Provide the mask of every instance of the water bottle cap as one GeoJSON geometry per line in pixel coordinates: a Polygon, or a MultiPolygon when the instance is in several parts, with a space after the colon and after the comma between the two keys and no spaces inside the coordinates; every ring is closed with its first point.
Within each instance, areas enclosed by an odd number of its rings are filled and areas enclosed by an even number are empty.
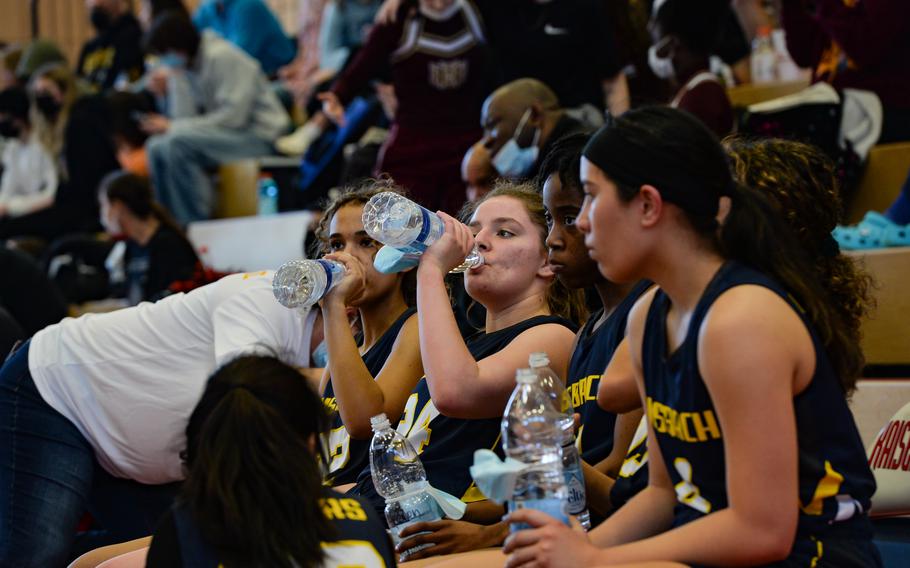
{"type": "Polygon", "coordinates": [[[374,432],[381,430],[386,429],[391,427],[390,422],[387,417],[383,412],[379,414],[374,416],[370,420],[371,426],[374,432]]]}
{"type": "Polygon", "coordinates": [[[543,367],[548,366],[550,362],[547,353],[543,352],[535,352],[530,354],[529,359],[529,363],[530,367],[535,368],[543,367]]]}
{"type": "Polygon", "coordinates": [[[529,384],[534,383],[539,379],[535,371],[531,369],[518,369],[516,372],[516,383],[521,384],[529,384]]]}

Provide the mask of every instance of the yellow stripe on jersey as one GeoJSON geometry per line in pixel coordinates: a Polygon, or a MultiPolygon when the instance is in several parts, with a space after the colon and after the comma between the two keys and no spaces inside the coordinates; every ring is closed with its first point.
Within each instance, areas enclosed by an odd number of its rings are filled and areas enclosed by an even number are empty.
{"type": "Polygon", "coordinates": [[[812,499],[808,505],[801,505],[801,510],[808,515],[821,515],[823,511],[823,504],[826,499],[836,496],[844,479],[843,475],[834,470],[830,462],[825,460],[825,476],[819,481],[812,499]]]}

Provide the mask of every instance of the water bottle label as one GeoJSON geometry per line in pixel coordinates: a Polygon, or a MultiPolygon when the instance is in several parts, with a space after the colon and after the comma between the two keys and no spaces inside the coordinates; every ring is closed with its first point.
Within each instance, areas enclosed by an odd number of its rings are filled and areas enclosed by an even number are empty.
{"type": "Polygon", "coordinates": [[[565,468],[564,473],[565,480],[568,490],[568,512],[572,515],[578,515],[586,509],[586,489],[580,464],[578,461],[572,466],[565,468]]]}
{"type": "MultiPolygon", "coordinates": [[[[430,522],[440,520],[442,516],[434,499],[426,499],[419,502],[416,507],[407,508],[403,508],[403,515],[405,520],[394,526],[390,527],[390,531],[395,547],[403,540],[399,535],[401,531],[406,527],[421,521],[430,522]]],[[[422,545],[411,547],[401,554],[400,562],[404,562],[408,556],[422,549],[433,546],[430,542],[422,545]]],[[[426,532],[412,534],[406,538],[411,538],[419,534],[429,534],[426,532]]]]}
{"type": "MultiPolygon", "coordinates": [[[[510,502],[510,511],[513,511],[526,508],[533,509],[543,512],[560,521],[567,525],[570,525],[566,509],[566,503],[557,498],[546,498],[542,499],[530,499],[510,502]]],[[[531,528],[527,523],[512,523],[509,531],[514,532],[531,528]]]]}
{"type": "Polygon", "coordinates": [[[324,290],[327,291],[331,290],[332,286],[333,277],[333,273],[331,264],[327,261],[323,260],[317,260],[318,264],[322,267],[326,274],[326,284],[324,290]]]}

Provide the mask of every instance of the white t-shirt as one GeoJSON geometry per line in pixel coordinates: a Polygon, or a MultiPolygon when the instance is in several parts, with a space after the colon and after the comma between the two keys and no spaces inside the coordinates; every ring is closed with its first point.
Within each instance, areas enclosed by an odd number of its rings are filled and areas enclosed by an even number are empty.
{"type": "Polygon", "coordinates": [[[3,169],[2,179],[0,179],[0,202],[7,210],[7,214],[12,217],[23,215],[52,204],[58,183],[57,171],[54,161],[35,136],[31,136],[28,142],[24,143],[17,139],[10,140],[4,145],[2,157],[3,169]]]}
{"type": "Polygon", "coordinates": [[[185,427],[212,371],[241,354],[257,353],[275,356],[293,366],[309,366],[310,331],[299,311],[286,309],[275,300],[271,289],[272,271],[232,275],[191,292],[105,314],[90,314],[76,319],[68,318],[35,334],[29,348],[29,368],[38,390],[47,403],[76,425],[94,449],[100,464],[111,474],[150,484],[172,482],[183,478],[179,452],[185,448],[185,427]]]}

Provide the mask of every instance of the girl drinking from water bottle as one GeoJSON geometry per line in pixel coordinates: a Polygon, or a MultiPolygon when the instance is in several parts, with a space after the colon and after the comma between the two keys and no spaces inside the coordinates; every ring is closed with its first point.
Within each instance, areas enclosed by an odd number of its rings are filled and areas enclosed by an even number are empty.
{"type": "MultiPolygon", "coordinates": [[[[417,270],[417,295],[420,349],[425,373],[397,416],[402,416],[398,428],[419,452],[430,484],[470,504],[485,499],[472,485],[469,469],[475,449],[492,448],[498,444],[501,416],[515,384],[515,369],[527,367],[530,352],[547,351],[553,368],[564,376],[574,335],[574,324],[566,318],[580,314],[579,297],[564,289],[549,266],[545,244],[546,224],[541,198],[532,187],[506,184],[498,187],[465,212],[466,225],[441,212],[446,233],[424,252],[417,270]],[[470,297],[488,310],[484,329],[463,340],[459,332],[444,279],[448,271],[460,265],[475,246],[484,258],[484,264],[465,273],[464,286],[470,297]]],[[[464,519],[491,523],[500,520],[502,507],[476,504],[469,507],[464,519]]],[[[375,492],[368,468],[360,477],[355,491],[369,498],[378,511],[383,507],[382,498],[375,492]]]]}
{"type": "Polygon", "coordinates": [[[321,304],[329,363],[321,384],[322,400],[334,412],[332,429],[328,437],[328,479],[333,486],[344,486],[355,482],[358,474],[367,466],[367,452],[371,435],[370,417],[382,413],[398,417],[411,390],[423,374],[418,338],[417,318],[413,307],[415,288],[413,271],[394,274],[381,274],[373,267],[373,259],[382,245],[368,236],[363,227],[362,216],[364,204],[373,196],[383,191],[398,191],[389,180],[369,180],[361,186],[346,189],[328,203],[316,232],[326,258],[343,264],[346,270],[342,281],[327,293],[321,304]],[[348,317],[354,309],[357,313],[361,332],[359,340],[352,335],[348,317]]]}

